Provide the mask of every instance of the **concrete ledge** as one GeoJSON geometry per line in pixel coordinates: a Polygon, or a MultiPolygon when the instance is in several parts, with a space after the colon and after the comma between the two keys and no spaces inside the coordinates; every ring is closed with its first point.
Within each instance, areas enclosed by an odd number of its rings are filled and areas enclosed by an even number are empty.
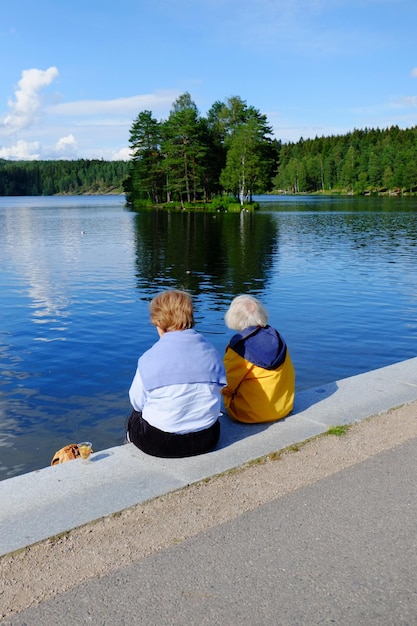
{"type": "Polygon", "coordinates": [[[0,482],[0,555],[6,554],[95,520],[225,471],[325,432],[332,426],[350,424],[417,400],[417,357],[403,362],[302,392],[297,395],[293,413],[283,421],[264,425],[247,425],[234,423],[226,416],[222,416],[222,431],[218,448],[209,454],[183,459],[161,459],[147,456],[130,443],[94,453],[90,463],[83,463],[80,459],[53,467],[49,467],[0,482]]]}

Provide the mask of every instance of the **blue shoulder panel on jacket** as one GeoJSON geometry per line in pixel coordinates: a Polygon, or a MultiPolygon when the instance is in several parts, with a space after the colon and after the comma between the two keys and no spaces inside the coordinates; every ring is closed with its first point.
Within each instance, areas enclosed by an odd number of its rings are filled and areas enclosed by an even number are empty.
{"type": "Polygon", "coordinates": [[[287,352],[287,347],[285,341],[278,331],[268,325],[264,327],[250,327],[233,336],[228,346],[242,357],[253,364],[266,369],[276,369],[284,363],[287,352]]]}

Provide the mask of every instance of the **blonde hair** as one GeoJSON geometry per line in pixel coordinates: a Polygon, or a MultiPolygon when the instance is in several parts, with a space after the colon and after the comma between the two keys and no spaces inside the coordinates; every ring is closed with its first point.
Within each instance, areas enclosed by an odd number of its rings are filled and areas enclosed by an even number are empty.
{"type": "Polygon", "coordinates": [[[266,326],[268,321],[268,313],[262,304],[255,298],[249,295],[241,295],[234,298],[228,310],[225,315],[225,322],[228,328],[240,331],[250,326],[266,326]]]}
{"type": "Polygon", "coordinates": [[[153,298],[150,304],[150,314],[151,322],[165,332],[188,329],[193,328],[195,324],[193,310],[193,304],[191,296],[186,292],[178,290],[170,290],[159,294],[153,298]]]}

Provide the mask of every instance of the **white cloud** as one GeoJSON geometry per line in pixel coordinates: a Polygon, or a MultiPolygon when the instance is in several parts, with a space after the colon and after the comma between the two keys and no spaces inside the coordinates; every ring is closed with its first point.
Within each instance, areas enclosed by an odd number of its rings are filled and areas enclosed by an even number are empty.
{"type": "Polygon", "coordinates": [[[78,148],[77,143],[72,134],[62,138],[52,148],[46,145],[42,145],[39,141],[31,141],[19,140],[13,145],[6,147],[0,147],[0,158],[15,160],[28,160],[51,159],[74,159],[78,158],[77,151],[78,148]]]}
{"type": "Polygon", "coordinates": [[[417,77],[417,67],[415,67],[411,72],[411,76],[413,77],[417,77]]]}
{"type": "Polygon", "coordinates": [[[22,140],[18,140],[15,145],[8,147],[4,147],[0,148],[0,158],[9,159],[36,160],[40,158],[40,145],[38,141],[33,142],[29,142],[22,140]]]}
{"type": "Polygon", "coordinates": [[[115,160],[128,161],[132,158],[132,154],[129,148],[123,148],[119,150],[112,154],[110,160],[115,160]]]}
{"type": "MultiPolygon", "coordinates": [[[[58,116],[74,116],[74,117],[107,115],[128,116],[137,115],[140,111],[147,110],[151,110],[154,116],[157,116],[159,111],[163,111],[166,115],[166,109],[170,110],[172,103],[179,97],[179,92],[158,92],[154,94],[147,94],[109,100],[88,100],[63,103],[52,105],[47,109],[50,114],[58,116]]],[[[114,117],[110,123],[114,124],[114,117]]]]}
{"type": "Polygon", "coordinates": [[[33,69],[23,70],[21,79],[18,84],[18,88],[15,92],[15,100],[9,100],[8,105],[11,112],[4,118],[4,125],[5,129],[12,133],[19,131],[32,125],[38,118],[42,107],[42,103],[38,92],[44,87],[49,85],[58,75],[58,69],[55,67],[51,67],[46,70],[33,69]]]}
{"type": "Polygon", "coordinates": [[[67,136],[60,138],[55,147],[56,154],[63,158],[76,158],[77,154],[77,142],[72,134],[67,135],[67,136]]]}

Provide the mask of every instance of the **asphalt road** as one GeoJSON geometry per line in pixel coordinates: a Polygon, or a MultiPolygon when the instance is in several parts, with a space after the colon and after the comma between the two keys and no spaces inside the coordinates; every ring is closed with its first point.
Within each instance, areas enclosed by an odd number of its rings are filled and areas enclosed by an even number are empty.
{"type": "Polygon", "coordinates": [[[241,625],[308,626],[335,624],[346,626],[417,626],[417,438],[260,507],[231,521],[113,572],[99,579],[95,579],[1,622],[11,626],[91,625],[96,626],[175,625],[241,625]]]}

